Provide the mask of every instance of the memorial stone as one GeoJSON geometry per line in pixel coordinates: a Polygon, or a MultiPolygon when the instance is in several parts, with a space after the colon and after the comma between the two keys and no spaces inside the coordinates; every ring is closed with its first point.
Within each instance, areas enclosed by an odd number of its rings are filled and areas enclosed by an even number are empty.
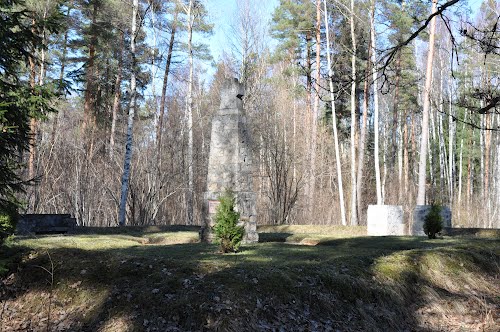
{"type": "Polygon", "coordinates": [[[403,210],[402,206],[388,205],[369,205],[367,215],[367,234],[370,236],[385,236],[396,235],[398,236],[405,235],[405,225],[403,222],[403,210]]]}
{"type": "MultiPolygon", "coordinates": [[[[431,208],[431,205],[417,205],[413,212],[413,222],[411,226],[411,235],[418,236],[423,236],[427,235],[424,232],[423,227],[426,215],[428,214],[431,208]]],[[[452,214],[450,208],[446,206],[441,206],[441,212],[440,212],[443,222],[443,228],[448,228],[452,227],[452,214]]]]}
{"type": "Polygon", "coordinates": [[[203,214],[204,224],[201,233],[202,240],[210,242],[213,240],[212,228],[214,224],[214,217],[218,203],[218,199],[226,190],[230,190],[235,194],[236,202],[236,209],[240,214],[240,224],[245,227],[244,243],[258,242],[258,234],[256,228],[256,194],[253,189],[253,167],[250,136],[244,111],[242,98],[244,94],[243,86],[236,78],[225,81],[221,89],[221,101],[220,108],[212,120],[211,139],[207,178],[207,190],[204,194],[203,214]]]}

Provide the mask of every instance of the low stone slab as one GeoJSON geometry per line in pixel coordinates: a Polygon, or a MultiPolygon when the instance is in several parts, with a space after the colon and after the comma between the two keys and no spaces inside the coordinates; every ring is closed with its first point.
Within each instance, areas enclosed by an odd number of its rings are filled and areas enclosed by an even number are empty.
{"type": "Polygon", "coordinates": [[[70,214],[23,214],[20,218],[16,226],[16,234],[22,235],[37,234],[66,233],[72,231],[76,226],[76,219],[72,218],[70,214]]]}
{"type": "Polygon", "coordinates": [[[395,235],[400,236],[405,235],[405,225],[403,222],[403,210],[402,206],[392,205],[368,205],[367,222],[367,232],[369,236],[386,236],[395,235]]]}
{"type": "MultiPolygon", "coordinates": [[[[427,236],[424,232],[423,227],[426,215],[428,214],[431,208],[431,205],[417,205],[413,212],[413,221],[410,230],[410,234],[416,236],[427,236]]],[[[443,227],[449,228],[452,227],[452,214],[450,208],[447,206],[441,206],[441,215],[443,222],[443,227]]]]}

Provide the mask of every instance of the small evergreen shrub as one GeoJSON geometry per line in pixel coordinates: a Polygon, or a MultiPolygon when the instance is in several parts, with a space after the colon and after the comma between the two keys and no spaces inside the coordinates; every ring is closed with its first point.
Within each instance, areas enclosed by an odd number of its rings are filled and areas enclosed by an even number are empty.
{"type": "Polygon", "coordinates": [[[240,214],[234,210],[235,204],[235,198],[233,193],[227,190],[224,195],[219,198],[220,203],[216,210],[215,219],[215,224],[213,228],[216,241],[220,246],[221,251],[224,253],[233,252],[237,252],[243,238],[244,232],[244,228],[237,225],[239,220],[240,214]]]}
{"type": "Polygon", "coordinates": [[[0,210],[0,244],[2,244],[5,239],[14,232],[15,228],[18,218],[17,208],[13,206],[10,206],[0,210]]]}
{"type": "Polygon", "coordinates": [[[438,205],[432,204],[430,210],[426,216],[424,220],[424,224],[423,226],[424,232],[428,237],[430,239],[435,239],[437,233],[441,232],[443,225],[443,221],[441,215],[441,207],[438,205]]]}

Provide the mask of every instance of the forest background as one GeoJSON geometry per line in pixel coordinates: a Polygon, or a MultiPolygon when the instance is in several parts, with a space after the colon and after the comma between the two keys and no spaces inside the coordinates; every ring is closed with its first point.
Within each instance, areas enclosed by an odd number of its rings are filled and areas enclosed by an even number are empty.
{"type": "Polygon", "coordinates": [[[21,159],[20,179],[33,182],[18,199],[24,203],[22,213],[72,213],[80,225],[99,226],[157,224],[201,225],[201,210],[210,145],[211,117],[218,110],[221,85],[226,78],[237,77],[246,85],[245,108],[252,131],[259,224],[365,224],[368,204],[402,205],[407,219],[424,192],[424,202],[451,206],[454,226],[500,228],[500,140],[499,129],[500,3],[494,0],[473,3],[474,12],[465,1],[316,0],[281,0],[275,4],[248,0],[236,1],[222,38],[210,19],[224,2],[189,0],[164,1],[154,0],[1,0],[2,14],[28,9],[21,22],[37,39],[19,70],[17,79],[31,88],[34,96],[45,87],[55,95],[29,115],[30,143],[21,159]]]}

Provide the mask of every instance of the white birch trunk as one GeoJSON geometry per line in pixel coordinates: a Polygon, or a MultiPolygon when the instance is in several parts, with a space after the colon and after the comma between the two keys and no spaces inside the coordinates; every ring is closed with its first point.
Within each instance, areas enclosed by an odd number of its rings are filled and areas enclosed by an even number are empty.
{"type": "Polygon", "coordinates": [[[352,226],[358,224],[356,193],[357,184],[356,181],[356,144],[355,140],[356,120],[356,58],[357,48],[355,35],[354,14],[354,0],[351,0],[350,5],[351,14],[350,17],[350,27],[352,48],[351,65],[351,74],[352,76],[350,101],[351,107],[351,126],[350,130],[351,150],[351,218],[350,222],[352,226]]]}
{"type": "Polygon", "coordinates": [[[448,82],[449,86],[449,106],[448,125],[449,129],[448,156],[448,175],[449,181],[448,179],[449,191],[449,204],[451,208],[453,203],[454,189],[454,181],[453,177],[454,173],[453,155],[454,131],[455,128],[453,118],[453,114],[452,103],[451,99],[452,93],[451,78],[448,82]]]}
{"type": "Polygon", "coordinates": [[[193,119],[192,115],[193,105],[193,52],[192,45],[193,15],[192,11],[193,7],[193,0],[190,0],[188,10],[187,8],[188,30],[188,52],[189,74],[188,85],[187,108],[188,144],[188,187],[186,201],[186,225],[193,225],[193,192],[194,188],[193,173],[193,119]]]}
{"type": "MultiPolygon", "coordinates": [[[[490,222],[489,227],[491,228],[496,227],[496,228],[500,227],[500,222],[498,217],[500,204],[500,138],[497,132],[496,134],[496,168],[494,174],[494,178],[496,186],[495,194],[493,198],[493,204],[494,209],[492,218],[490,218],[490,222]],[[493,220],[496,220],[496,225],[493,224],[493,220]]],[[[500,126],[500,116],[497,115],[497,126],[500,126]]]]}
{"type": "MultiPolygon", "coordinates": [[[[374,155],[375,169],[376,185],[377,203],[378,205],[383,204],[380,173],[379,148],[379,109],[378,90],[376,56],[376,39],[375,22],[374,18],[376,5],[375,0],[372,0],[372,4],[370,24],[371,35],[372,57],[372,73],[373,85],[374,129],[374,155]]],[[[351,0],[351,8],[352,4],[353,0],[351,0]]]]}
{"type": "Polygon", "coordinates": [[[333,83],[332,78],[333,74],[331,64],[330,44],[329,31],[328,16],[328,12],[326,4],[326,0],[323,0],[324,8],[324,16],[326,31],[327,55],[328,69],[330,96],[331,100],[333,129],[335,150],[337,171],[338,185],[340,206],[341,218],[342,225],[346,225],[346,219],[344,201],[342,181],[341,163],[340,158],[339,146],[337,130],[337,125],[335,105],[335,100],[333,88],[333,83]]]}
{"type": "Polygon", "coordinates": [[[126,203],[128,194],[131,163],[133,142],[133,131],[134,117],[136,102],[136,65],[135,44],[135,40],[137,32],[137,24],[136,22],[138,10],[138,0],[133,0],[130,49],[132,60],[132,66],[130,84],[131,97],[129,106],[127,130],[126,147],[125,151],[124,164],[122,179],[121,194],[119,212],[118,220],[120,226],[124,226],[126,219],[126,203]]]}
{"type": "MultiPolygon", "coordinates": [[[[485,145],[484,140],[484,132],[483,130],[479,130],[480,146],[480,180],[482,191],[481,189],[481,194],[483,198],[485,197],[484,192],[485,188],[484,183],[485,183],[484,170],[485,169],[484,162],[485,145]]],[[[485,116],[481,116],[480,124],[481,128],[485,126],[485,116]]],[[[481,99],[480,103],[480,107],[483,107],[483,103],[481,99]]]]}
{"type": "MultiPolygon", "coordinates": [[[[432,69],[434,54],[434,45],[436,22],[436,17],[432,17],[430,25],[429,42],[429,46],[426,69],[426,80],[423,95],[423,108],[422,129],[419,164],[418,185],[418,191],[416,205],[425,205],[426,177],[426,167],[427,159],[426,161],[429,129],[430,88],[431,88],[432,76],[432,69]]],[[[434,14],[437,10],[437,0],[433,0],[431,12],[434,14]]]]}

